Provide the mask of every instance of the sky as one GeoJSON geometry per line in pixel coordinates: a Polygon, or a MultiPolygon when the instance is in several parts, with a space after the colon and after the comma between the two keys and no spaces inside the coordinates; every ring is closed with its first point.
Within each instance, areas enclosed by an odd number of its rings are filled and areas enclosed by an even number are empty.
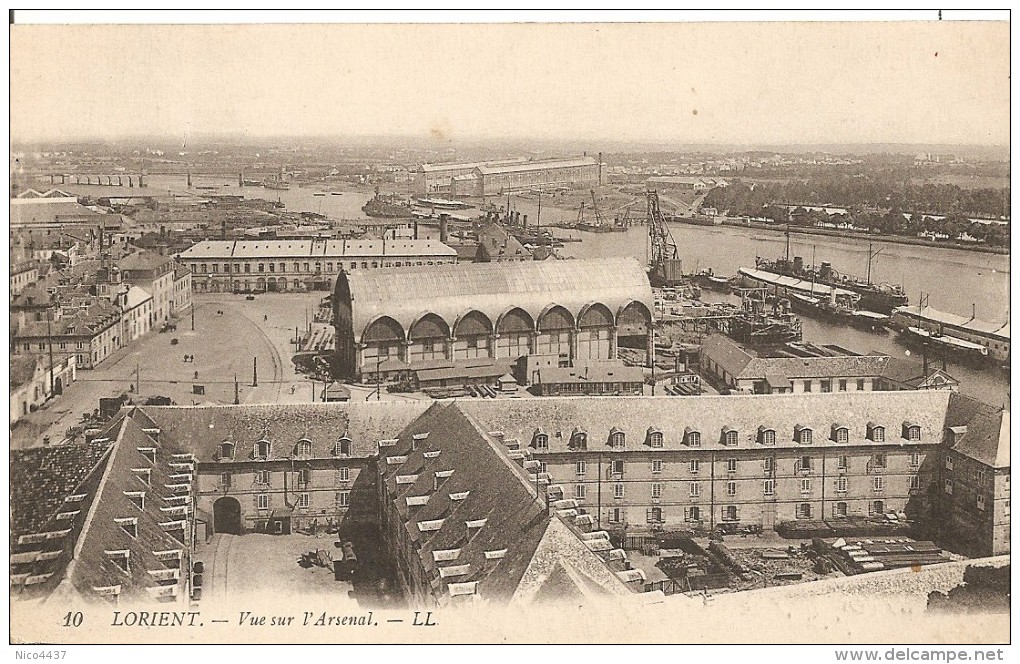
{"type": "Polygon", "coordinates": [[[11,29],[11,137],[14,142],[222,133],[256,136],[414,136],[434,139],[519,138],[743,144],[798,143],[905,143],[1007,145],[1009,141],[1009,23],[930,21],[883,23],[652,23],[416,25],[13,25],[11,29]]]}

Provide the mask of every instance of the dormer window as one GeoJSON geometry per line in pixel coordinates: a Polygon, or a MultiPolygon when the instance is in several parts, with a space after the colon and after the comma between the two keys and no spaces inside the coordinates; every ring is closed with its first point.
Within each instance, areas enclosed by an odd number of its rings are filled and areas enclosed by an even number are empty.
{"type": "Polygon", "coordinates": [[[794,428],[794,439],[797,443],[806,445],[813,443],[813,431],[808,427],[797,425],[794,428]]]}
{"type": "Polygon", "coordinates": [[[306,439],[303,439],[297,442],[296,448],[296,452],[297,456],[303,457],[307,457],[311,456],[312,450],[312,444],[310,440],[306,439]]]}
{"type": "Polygon", "coordinates": [[[130,518],[118,518],[114,520],[125,532],[133,538],[136,538],[138,534],[138,521],[136,517],[130,518]]]}
{"type": "Polygon", "coordinates": [[[880,443],[885,441],[885,427],[870,421],[867,425],[867,438],[872,441],[880,443]]]}
{"type": "Polygon", "coordinates": [[[587,433],[582,429],[578,427],[573,430],[570,440],[570,448],[574,449],[587,450],[587,433]]]}
{"type": "Polygon", "coordinates": [[[614,427],[610,432],[608,443],[612,449],[621,450],[625,448],[625,434],[621,431],[614,427]]]}
{"type": "Polygon", "coordinates": [[[662,432],[653,428],[649,428],[647,432],[647,442],[650,447],[655,448],[663,448],[664,438],[662,432]]]}
{"type": "Polygon", "coordinates": [[[831,440],[837,443],[847,443],[849,440],[849,430],[847,426],[840,424],[833,424],[831,432],[831,440]]]}
{"type": "Polygon", "coordinates": [[[739,439],[739,432],[731,427],[727,426],[722,429],[722,444],[726,446],[734,446],[738,445],[739,439]]]}
{"type": "Polygon", "coordinates": [[[144,491],[128,491],[123,494],[130,499],[138,508],[144,510],[145,506],[145,495],[146,495],[144,491]]]}
{"type": "MultiPolygon", "coordinates": [[[[758,431],[758,440],[761,445],[770,446],[774,446],[776,442],[776,433],[774,429],[761,426],[758,431]]],[[[727,432],[733,434],[733,441],[731,444],[727,439],[726,445],[737,445],[736,440],[737,434],[734,430],[733,432],[727,432]]]]}
{"type": "Polygon", "coordinates": [[[150,461],[150,463],[155,463],[156,452],[156,448],[152,447],[147,447],[145,448],[137,448],[138,452],[142,454],[144,457],[150,461]]]}
{"type": "Polygon", "coordinates": [[[547,450],[549,446],[549,439],[548,435],[539,429],[533,434],[532,445],[536,450],[547,450]]]}
{"type": "Polygon", "coordinates": [[[256,443],[254,449],[254,458],[260,460],[265,460],[269,459],[271,446],[269,441],[261,440],[256,443]]]}
{"type": "Polygon", "coordinates": [[[689,427],[685,428],[684,440],[684,444],[690,447],[701,447],[701,436],[700,432],[689,427]]]}
{"type": "Polygon", "coordinates": [[[219,457],[220,460],[230,460],[234,458],[235,448],[235,444],[231,442],[226,441],[220,444],[219,457]]]}
{"type": "Polygon", "coordinates": [[[430,433],[426,432],[424,433],[414,434],[412,437],[412,452],[417,450],[424,445],[430,433]]]}
{"type": "Polygon", "coordinates": [[[903,428],[902,437],[909,441],[921,441],[921,427],[915,423],[909,421],[903,422],[903,428]]]}
{"type": "Polygon", "coordinates": [[[129,562],[130,552],[129,550],[107,550],[105,553],[109,561],[126,573],[130,573],[130,566],[129,562]]]}
{"type": "Polygon", "coordinates": [[[337,442],[334,448],[334,456],[347,457],[351,456],[352,440],[345,436],[337,440],[337,442]]]}

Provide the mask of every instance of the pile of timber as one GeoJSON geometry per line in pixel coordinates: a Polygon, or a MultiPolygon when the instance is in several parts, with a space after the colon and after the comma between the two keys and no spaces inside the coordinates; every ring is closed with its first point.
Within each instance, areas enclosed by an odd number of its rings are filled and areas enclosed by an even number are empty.
{"type": "Polygon", "coordinates": [[[816,538],[813,542],[814,549],[828,558],[845,574],[857,574],[888,569],[920,566],[948,562],[948,558],[937,545],[929,541],[917,541],[902,538],[850,539],[824,539],[816,538]]]}

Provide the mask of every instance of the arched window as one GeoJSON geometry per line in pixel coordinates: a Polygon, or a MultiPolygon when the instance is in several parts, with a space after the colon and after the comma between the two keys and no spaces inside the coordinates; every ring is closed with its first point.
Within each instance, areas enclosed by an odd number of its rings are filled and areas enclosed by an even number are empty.
{"type": "Polygon", "coordinates": [[[587,433],[583,430],[579,428],[575,428],[571,435],[570,444],[571,449],[587,449],[587,433]]]}
{"type": "Polygon", "coordinates": [[[266,440],[262,440],[255,443],[254,454],[256,459],[264,460],[269,459],[271,447],[270,442],[266,440]]]}
{"type": "Polygon", "coordinates": [[[351,455],[352,443],[351,439],[343,435],[337,442],[334,448],[334,456],[347,457],[351,455]]]}
{"type": "Polygon", "coordinates": [[[835,505],[835,517],[848,517],[848,506],[846,502],[839,501],[835,505]]]}
{"type": "Polygon", "coordinates": [[[867,426],[867,438],[874,442],[885,442],[885,427],[876,424],[870,421],[867,426]]]}
{"type": "Polygon", "coordinates": [[[664,441],[663,433],[653,428],[649,428],[647,434],[648,445],[653,448],[662,448],[664,441]]]}
{"type": "Polygon", "coordinates": [[[723,444],[726,446],[736,446],[739,441],[739,434],[736,430],[726,427],[723,431],[723,444]]]}
{"type": "Polygon", "coordinates": [[[797,425],[794,429],[794,440],[800,444],[811,444],[813,441],[813,431],[808,427],[797,425]]]}
{"type": "Polygon", "coordinates": [[[235,446],[233,442],[225,441],[220,445],[219,455],[219,459],[226,460],[233,459],[235,450],[235,446]]]}
{"type": "MultiPolygon", "coordinates": [[[[775,430],[764,427],[759,427],[759,440],[760,444],[768,446],[774,446],[776,441],[776,435],[775,430]]],[[[735,445],[736,443],[735,436],[736,438],[736,432],[727,432],[734,434],[734,440],[731,444],[728,440],[726,445],[735,445]]]]}
{"type": "Polygon", "coordinates": [[[625,445],[625,434],[614,427],[611,431],[609,437],[609,444],[612,449],[624,449],[625,445]]]}
{"type": "Polygon", "coordinates": [[[838,443],[847,443],[849,439],[849,431],[847,427],[839,425],[834,425],[832,433],[832,440],[838,443]]]}
{"type": "Polygon", "coordinates": [[[701,437],[700,432],[689,428],[685,432],[685,444],[690,447],[701,447],[701,437]]]}
{"type": "Polygon", "coordinates": [[[296,454],[299,456],[306,457],[311,456],[312,450],[312,445],[311,441],[306,439],[302,439],[297,443],[296,450],[296,454]]]}
{"type": "Polygon", "coordinates": [[[921,441],[921,429],[919,425],[909,422],[905,422],[903,426],[903,438],[909,441],[921,441]]]}
{"type": "Polygon", "coordinates": [[[807,519],[811,518],[812,511],[810,503],[800,503],[797,508],[797,517],[807,519]]]}

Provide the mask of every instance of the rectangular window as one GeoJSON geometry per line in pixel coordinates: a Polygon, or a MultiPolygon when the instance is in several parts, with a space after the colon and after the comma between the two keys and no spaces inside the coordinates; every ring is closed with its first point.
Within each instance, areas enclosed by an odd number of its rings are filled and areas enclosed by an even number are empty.
{"type": "Polygon", "coordinates": [[[297,504],[299,508],[307,508],[309,505],[309,495],[306,491],[302,493],[298,494],[298,500],[297,504]]]}
{"type": "Polygon", "coordinates": [[[727,495],[732,496],[736,495],[737,485],[736,481],[728,481],[727,484],[727,495]]]}
{"type": "Polygon", "coordinates": [[[772,458],[765,458],[763,461],[763,469],[765,473],[772,473],[774,466],[774,462],[772,458]]]}
{"type": "Polygon", "coordinates": [[[837,457],[837,470],[847,470],[849,467],[849,457],[846,455],[841,455],[837,457]]]}
{"type": "Polygon", "coordinates": [[[848,478],[844,476],[836,479],[836,491],[840,493],[844,493],[848,491],[848,478]]]}
{"type": "Polygon", "coordinates": [[[613,508],[609,510],[609,521],[612,523],[620,523],[622,520],[622,513],[623,513],[621,508],[613,508]]]}
{"type": "Polygon", "coordinates": [[[976,500],[976,505],[978,510],[984,511],[986,508],[984,495],[977,495],[976,500]]]}
{"type": "Polygon", "coordinates": [[[623,460],[618,459],[611,462],[611,474],[619,476],[622,476],[624,472],[624,464],[623,460]]]}
{"type": "Polygon", "coordinates": [[[920,477],[917,475],[912,475],[909,479],[909,491],[916,491],[920,490],[920,477]]]}
{"type": "Polygon", "coordinates": [[[700,467],[700,461],[697,459],[691,459],[689,465],[690,473],[695,474],[699,473],[700,467]]]}
{"type": "Polygon", "coordinates": [[[691,482],[689,485],[689,495],[692,497],[696,497],[700,496],[700,482],[691,482]]]}
{"type": "Polygon", "coordinates": [[[258,272],[262,273],[265,272],[265,264],[263,263],[259,263],[258,266],[258,272]]]}
{"type": "Polygon", "coordinates": [[[847,391],[848,385],[848,381],[845,379],[839,379],[839,391],[843,392],[847,391]]]}
{"type": "Polygon", "coordinates": [[[858,379],[857,382],[857,390],[860,391],[864,391],[865,389],[865,380],[863,379],[858,379]]]}
{"type": "Polygon", "coordinates": [[[874,466],[877,468],[886,468],[887,462],[887,458],[885,454],[876,454],[874,458],[874,466]]]}
{"type": "Polygon", "coordinates": [[[946,479],[944,486],[945,493],[949,494],[953,494],[953,481],[950,479],[946,479]]]}
{"type": "Polygon", "coordinates": [[[247,273],[251,273],[251,264],[249,263],[245,263],[244,266],[244,272],[247,273]]]}
{"type": "Polygon", "coordinates": [[[337,508],[345,508],[349,507],[350,503],[350,491],[340,491],[342,492],[337,492],[335,496],[336,504],[337,508]]]}
{"type": "Polygon", "coordinates": [[[661,498],[662,490],[662,483],[653,483],[651,491],[652,493],[652,498],[656,499],[661,498]]]}
{"type": "Polygon", "coordinates": [[[586,497],[586,485],[582,484],[576,484],[574,487],[574,498],[578,500],[584,500],[586,497]]]}
{"type": "Polygon", "coordinates": [[[264,510],[269,508],[269,494],[258,494],[257,499],[257,509],[264,510]]]}
{"type": "Polygon", "coordinates": [[[652,473],[661,473],[663,468],[663,464],[662,460],[652,460],[652,473]]]}
{"type": "Polygon", "coordinates": [[[576,476],[584,476],[586,473],[586,461],[582,460],[576,462],[575,466],[576,476]]]}
{"type": "Polygon", "coordinates": [[[802,456],[796,464],[796,471],[811,471],[811,456],[802,456]]]}
{"type": "Polygon", "coordinates": [[[911,468],[917,468],[920,464],[920,454],[917,452],[911,452],[909,459],[909,464],[911,468]]]}
{"type": "Polygon", "coordinates": [[[337,477],[339,481],[344,482],[350,481],[350,468],[346,467],[340,467],[337,471],[337,477]]]}
{"type": "Polygon", "coordinates": [[[266,470],[260,470],[256,472],[256,482],[263,484],[270,484],[270,471],[266,470]]]}
{"type": "Polygon", "coordinates": [[[811,478],[802,478],[800,482],[800,487],[801,493],[811,493],[811,478]]]}
{"type": "Polygon", "coordinates": [[[763,492],[765,496],[773,496],[775,493],[775,480],[770,479],[764,481],[763,486],[763,492]]]}
{"type": "Polygon", "coordinates": [[[945,467],[948,471],[953,469],[953,461],[952,457],[948,456],[947,456],[945,460],[945,467]]]}
{"type": "Polygon", "coordinates": [[[885,485],[885,478],[882,476],[877,476],[873,478],[873,490],[878,492],[884,491],[885,485]]]}
{"type": "Polygon", "coordinates": [[[812,381],[810,380],[805,380],[804,383],[804,393],[808,393],[812,392],[812,381]]]}
{"type": "Polygon", "coordinates": [[[733,473],[737,471],[737,458],[729,458],[727,461],[727,472],[733,473]]]}
{"type": "Polygon", "coordinates": [[[822,380],[820,382],[821,388],[821,392],[826,393],[831,392],[831,380],[822,380]]]}
{"type": "Polygon", "coordinates": [[[622,483],[614,484],[614,498],[618,499],[622,499],[624,496],[624,486],[622,483]]]}

